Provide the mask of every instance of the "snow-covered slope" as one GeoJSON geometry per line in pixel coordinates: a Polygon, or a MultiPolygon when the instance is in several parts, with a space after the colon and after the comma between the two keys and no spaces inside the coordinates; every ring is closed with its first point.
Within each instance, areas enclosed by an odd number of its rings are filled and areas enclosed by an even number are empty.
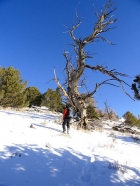
{"type": "Polygon", "coordinates": [[[140,144],[133,141],[131,137],[110,131],[112,130],[95,131],[91,133],[77,130],[71,128],[71,132],[70,135],[62,135],[62,126],[55,123],[57,115],[52,114],[25,112],[16,112],[0,110],[0,186],[76,186],[140,186],[140,163],[139,159],[140,155],[140,144]],[[31,123],[35,128],[30,128],[31,123]]]}

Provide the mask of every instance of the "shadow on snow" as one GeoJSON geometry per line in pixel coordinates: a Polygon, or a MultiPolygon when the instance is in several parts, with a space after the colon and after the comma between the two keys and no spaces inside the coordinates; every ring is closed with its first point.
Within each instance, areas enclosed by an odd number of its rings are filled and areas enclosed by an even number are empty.
{"type": "MultiPolygon", "coordinates": [[[[13,144],[13,146],[6,146],[4,152],[0,152],[0,169],[1,167],[0,176],[0,186],[14,186],[18,185],[23,186],[27,185],[30,186],[40,186],[38,185],[44,186],[48,185],[49,186],[81,186],[86,184],[88,186],[96,185],[97,186],[127,186],[125,185],[134,186],[140,186],[140,180],[134,177],[123,182],[118,176],[117,171],[113,169],[109,169],[108,164],[109,166],[109,160],[94,154],[94,161],[89,157],[77,152],[70,148],[64,149],[45,148],[41,148],[36,145],[21,145],[13,144]]],[[[128,167],[128,170],[133,171],[135,175],[140,176],[140,172],[137,168],[128,167]]]]}
{"type": "Polygon", "coordinates": [[[5,113],[9,115],[18,116],[25,118],[36,119],[52,120],[54,120],[58,118],[59,116],[58,117],[55,113],[54,115],[52,114],[46,114],[42,113],[44,114],[40,113],[42,114],[38,113],[32,113],[28,112],[22,113],[18,112],[6,111],[0,111],[1,113],[5,113]]]}
{"type": "MultiPolygon", "coordinates": [[[[56,131],[60,133],[62,133],[62,130],[61,130],[54,128],[51,126],[50,127],[41,125],[40,124],[32,123],[33,125],[39,127],[47,129],[56,131]]],[[[60,126],[61,126],[61,125],[60,124],[60,126]]]]}

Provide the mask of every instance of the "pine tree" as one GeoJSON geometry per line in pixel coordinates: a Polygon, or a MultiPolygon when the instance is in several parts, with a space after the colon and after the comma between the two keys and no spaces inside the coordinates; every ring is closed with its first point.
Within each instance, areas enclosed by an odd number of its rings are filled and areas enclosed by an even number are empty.
{"type": "Polygon", "coordinates": [[[137,125],[137,121],[139,121],[137,119],[131,112],[127,111],[123,116],[125,120],[125,123],[131,125],[131,126],[136,125],[137,125]]]}
{"type": "Polygon", "coordinates": [[[96,107],[90,106],[88,106],[87,109],[87,115],[89,119],[98,119],[99,117],[98,111],[94,108],[96,107]]]}
{"type": "Polygon", "coordinates": [[[140,119],[138,119],[136,123],[136,126],[140,127],[140,119]]]}
{"type": "Polygon", "coordinates": [[[8,67],[10,68],[0,68],[0,105],[4,107],[20,107],[24,106],[26,96],[25,98],[25,96],[23,92],[26,86],[27,82],[28,81],[23,81],[23,79],[21,78],[19,70],[16,70],[12,67],[8,67]]]}
{"type": "MultiPolygon", "coordinates": [[[[86,97],[85,104],[86,102],[87,112],[87,117],[90,119],[98,119],[99,115],[96,108],[96,104],[97,104],[93,97],[88,97],[87,99],[86,97]]],[[[82,95],[84,95],[83,93],[82,95]]]]}
{"type": "Polygon", "coordinates": [[[55,89],[57,90],[55,91],[49,88],[46,93],[44,93],[42,101],[42,104],[40,105],[48,107],[49,109],[54,111],[61,112],[62,112],[62,107],[63,109],[62,103],[62,99],[59,89],[55,89]]]}
{"type": "Polygon", "coordinates": [[[26,105],[30,107],[33,105],[36,106],[40,106],[41,104],[42,95],[39,90],[35,87],[29,87],[27,88],[26,88],[24,92],[26,96],[26,105]]]}

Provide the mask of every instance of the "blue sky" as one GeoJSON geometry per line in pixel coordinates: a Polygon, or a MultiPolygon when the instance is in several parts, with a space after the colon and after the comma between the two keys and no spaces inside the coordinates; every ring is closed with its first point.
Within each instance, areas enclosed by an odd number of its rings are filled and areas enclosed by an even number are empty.
{"type": "MultiPolygon", "coordinates": [[[[66,0],[0,0],[0,63],[1,67],[7,67],[12,66],[20,71],[23,79],[28,81],[28,86],[36,86],[43,94],[49,88],[56,89],[56,84],[52,81],[47,84],[47,82],[53,78],[53,68],[56,67],[57,74],[62,84],[63,82],[62,70],[65,64],[65,60],[62,54],[65,48],[68,51],[73,51],[68,44],[73,43],[69,35],[65,33],[66,29],[64,25],[71,27],[72,23],[76,23],[75,12],[76,7],[79,17],[83,17],[83,23],[77,30],[75,33],[77,37],[84,37],[90,34],[96,21],[96,17],[93,13],[93,3],[99,12],[105,3],[105,0],[79,0],[66,0]]],[[[133,77],[140,73],[140,18],[140,0],[116,0],[117,9],[114,13],[115,17],[118,19],[115,25],[117,28],[108,32],[105,37],[117,45],[113,46],[101,41],[98,43],[89,45],[86,49],[92,53],[96,53],[92,60],[86,62],[92,65],[104,64],[110,68],[108,69],[115,69],[120,72],[127,74],[132,78],[125,78],[124,80],[131,85],[133,80],[133,77]]],[[[109,106],[121,117],[126,111],[129,111],[136,115],[140,114],[140,101],[133,101],[119,88],[114,87],[104,84],[94,96],[98,103],[98,107],[102,109],[104,108],[104,102],[107,101],[109,106]]],[[[95,82],[101,83],[102,78],[101,74],[93,73],[87,70],[88,88],[91,89],[95,82]]],[[[133,97],[133,92],[129,87],[125,87],[129,94],[133,97]]]]}

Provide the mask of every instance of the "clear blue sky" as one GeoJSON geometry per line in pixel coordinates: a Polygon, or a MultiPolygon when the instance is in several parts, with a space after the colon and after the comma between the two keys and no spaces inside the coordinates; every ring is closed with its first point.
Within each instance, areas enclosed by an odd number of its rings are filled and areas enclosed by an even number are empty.
{"type": "MultiPolygon", "coordinates": [[[[42,93],[46,92],[49,87],[55,89],[57,85],[53,81],[48,84],[45,83],[53,78],[53,68],[56,67],[57,74],[62,84],[63,82],[62,70],[65,64],[65,60],[62,54],[64,49],[71,52],[71,49],[67,44],[73,43],[69,35],[64,33],[66,29],[64,25],[71,27],[72,23],[76,23],[75,14],[75,9],[76,7],[80,18],[83,17],[83,23],[76,32],[76,37],[84,37],[91,33],[93,25],[96,21],[96,18],[93,13],[93,3],[99,12],[102,8],[102,6],[107,1],[103,0],[79,0],[66,0],[0,0],[0,63],[1,67],[7,67],[12,66],[20,71],[23,79],[28,81],[28,86],[36,86],[42,93]]],[[[118,45],[112,46],[101,41],[100,43],[92,44],[86,49],[93,53],[97,53],[92,60],[88,63],[92,65],[100,64],[104,64],[111,69],[115,68],[118,71],[127,74],[132,77],[140,73],[140,0],[116,0],[117,9],[114,13],[115,17],[119,19],[116,23],[117,28],[108,32],[105,37],[118,45]]],[[[140,101],[132,101],[120,88],[116,88],[108,85],[103,85],[99,90],[94,97],[98,103],[98,107],[102,109],[104,108],[104,101],[107,101],[110,107],[114,109],[120,118],[126,111],[129,111],[136,115],[140,114],[140,101]]],[[[87,75],[89,80],[88,87],[92,89],[93,84],[96,82],[100,83],[102,77],[94,72],[94,74],[88,71],[87,75]]],[[[131,85],[133,81],[133,78],[125,78],[124,80],[131,85]]],[[[125,87],[129,94],[133,97],[132,89],[125,87]]]]}

